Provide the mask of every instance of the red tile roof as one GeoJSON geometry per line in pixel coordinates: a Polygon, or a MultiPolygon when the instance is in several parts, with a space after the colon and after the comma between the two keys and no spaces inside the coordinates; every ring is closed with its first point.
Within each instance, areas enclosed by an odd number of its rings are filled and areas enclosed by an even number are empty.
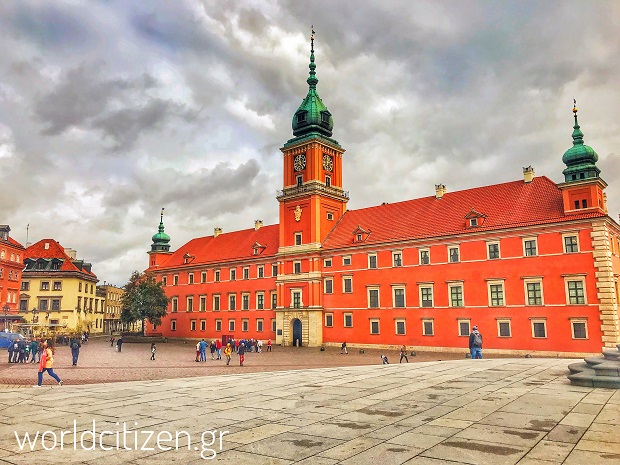
{"type": "Polygon", "coordinates": [[[223,233],[216,237],[208,236],[194,239],[180,247],[162,265],[159,269],[163,268],[180,266],[185,264],[185,255],[189,254],[192,265],[206,263],[212,263],[260,257],[273,256],[277,253],[279,245],[279,224],[262,226],[259,230],[249,229],[227,233],[223,233]],[[264,247],[264,249],[259,248],[259,256],[254,255],[253,247],[257,243],[264,247]]]}
{"type": "Polygon", "coordinates": [[[582,218],[604,216],[600,213],[588,213],[566,216],[563,211],[562,194],[555,183],[545,176],[535,178],[530,184],[519,181],[480,187],[444,194],[440,200],[433,196],[355,210],[348,210],[327,237],[323,244],[323,249],[329,249],[352,246],[354,237],[353,233],[358,226],[370,232],[364,243],[378,243],[402,240],[427,238],[462,233],[468,230],[465,218],[472,209],[486,217],[480,226],[471,229],[478,231],[502,229],[512,227],[551,223],[582,218]]]}
{"type": "Polygon", "coordinates": [[[52,239],[41,239],[41,240],[27,248],[24,254],[24,259],[34,259],[43,258],[48,259],[57,258],[64,261],[60,269],[63,271],[77,271],[93,277],[97,277],[92,271],[90,272],[84,269],[81,270],[73,263],[71,258],[65,253],[64,248],[59,243],[52,239]],[[46,243],[49,244],[48,248],[44,247],[46,243]]]}
{"type": "Polygon", "coordinates": [[[9,235],[8,242],[17,247],[24,249],[24,246],[20,243],[15,240],[11,237],[9,235]]]}

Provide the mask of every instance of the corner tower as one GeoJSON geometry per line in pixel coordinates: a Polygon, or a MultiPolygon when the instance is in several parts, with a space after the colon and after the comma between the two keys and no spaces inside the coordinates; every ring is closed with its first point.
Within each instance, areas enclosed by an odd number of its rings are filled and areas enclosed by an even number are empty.
{"type": "Polygon", "coordinates": [[[149,256],[149,268],[158,267],[171,255],[169,242],[170,238],[164,231],[163,216],[164,208],[162,208],[160,216],[160,223],[158,229],[158,233],[152,236],[151,250],[148,252],[149,256]]]}
{"type": "Polygon", "coordinates": [[[607,183],[599,177],[600,170],[596,165],[599,156],[592,148],[584,144],[583,134],[578,123],[576,101],[574,100],[573,112],[574,116],[574,123],[572,136],[573,146],[564,153],[562,160],[567,167],[563,171],[565,182],[558,185],[563,194],[563,204],[565,214],[574,214],[592,211],[607,213],[606,199],[603,191],[607,187],[607,183]]]}
{"type": "Polygon", "coordinates": [[[318,83],[314,53],[314,31],[312,31],[308,84],[308,93],[293,116],[292,127],[294,137],[286,142],[281,149],[283,153],[283,189],[278,192],[277,198],[280,204],[280,249],[291,247],[304,246],[317,249],[345,211],[349,193],[342,190],[342,157],[344,150],[337,141],[332,138],[333,122],[332,116],[318,94],[316,88],[318,83]]]}

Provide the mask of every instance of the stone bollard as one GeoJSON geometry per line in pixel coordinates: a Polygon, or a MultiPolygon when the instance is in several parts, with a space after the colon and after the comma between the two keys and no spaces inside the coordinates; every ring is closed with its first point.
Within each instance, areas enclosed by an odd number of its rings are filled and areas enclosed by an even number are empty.
{"type": "Polygon", "coordinates": [[[359,352],[360,354],[364,354],[365,353],[364,349],[360,349],[359,352]]]}
{"type": "Polygon", "coordinates": [[[412,357],[417,355],[415,351],[411,351],[410,355],[412,356],[412,357]]]}
{"type": "Polygon", "coordinates": [[[323,346],[321,346],[320,349],[320,351],[325,351],[325,347],[323,346]]]}

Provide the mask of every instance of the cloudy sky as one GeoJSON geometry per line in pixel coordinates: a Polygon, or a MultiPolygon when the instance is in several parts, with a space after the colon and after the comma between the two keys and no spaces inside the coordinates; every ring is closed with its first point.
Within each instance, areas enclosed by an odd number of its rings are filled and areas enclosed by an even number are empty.
{"type": "Polygon", "coordinates": [[[307,91],[310,25],[315,25],[318,92],[334,117],[334,136],[345,149],[344,188],[350,191],[350,209],[432,195],[435,183],[444,183],[450,191],[522,178],[522,166],[533,165],[537,174],[562,182],[562,153],[572,145],[572,96],[576,96],[585,142],[597,151],[613,219],[620,211],[620,3],[612,1],[376,1],[290,0],[206,1],[198,0],[153,1],[3,0],[0,6],[0,224],[10,224],[13,238],[25,244],[28,223],[30,243],[48,237],[78,251],[78,257],[92,262],[98,278],[123,286],[133,269],[145,269],[152,236],[157,230],[160,208],[166,207],[165,225],[174,250],[192,238],[212,234],[214,226],[229,231],[252,227],[256,218],[270,224],[278,221],[276,190],[282,188],[281,147],[292,135],[291,118],[307,91]]]}

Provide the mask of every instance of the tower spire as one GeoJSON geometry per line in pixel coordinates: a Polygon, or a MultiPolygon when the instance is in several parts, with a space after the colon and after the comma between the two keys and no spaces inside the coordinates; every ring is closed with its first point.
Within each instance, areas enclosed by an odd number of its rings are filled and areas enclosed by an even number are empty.
{"type": "Polygon", "coordinates": [[[600,169],[595,165],[598,160],[598,156],[592,148],[584,144],[583,135],[578,122],[576,99],[573,97],[573,107],[574,123],[572,135],[573,142],[573,146],[564,153],[562,160],[565,164],[566,168],[563,172],[566,182],[577,181],[599,177],[600,169]]]}
{"type": "Polygon", "coordinates": [[[574,129],[573,133],[572,134],[573,141],[573,145],[583,145],[584,141],[583,140],[583,134],[578,123],[577,114],[578,110],[576,104],[576,100],[577,99],[573,98],[574,102],[573,110],[575,123],[573,127],[574,129]]]}
{"type": "Polygon", "coordinates": [[[312,25],[311,28],[311,50],[309,68],[309,76],[307,82],[309,85],[310,89],[315,90],[318,82],[315,71],[316,67],[314,53],[314,36],[315,32],[312,25]]]}

